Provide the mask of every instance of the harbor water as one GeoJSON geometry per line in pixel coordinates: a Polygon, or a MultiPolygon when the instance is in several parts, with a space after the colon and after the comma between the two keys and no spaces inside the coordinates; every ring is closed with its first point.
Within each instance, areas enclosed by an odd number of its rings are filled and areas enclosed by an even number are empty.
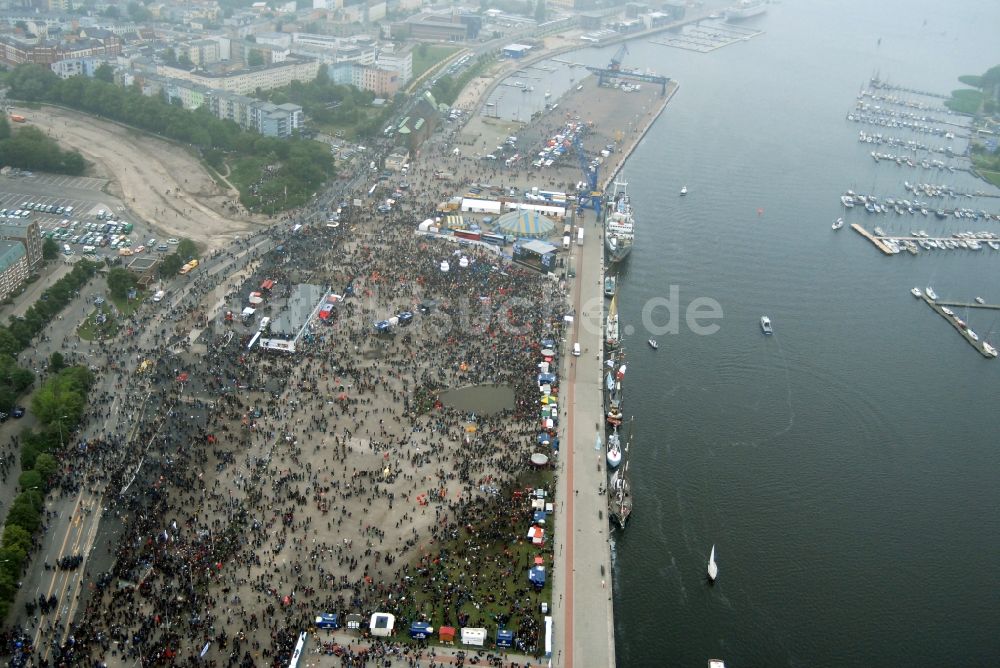
{"type": "MultiPolygon", "coordinates": [[[[1000,302],[1000,251],[937,251],[886,257],[849,228],[830,230],[837,216],[902,232],[1000,231],[997,223],[900,216],[867,219],[864,210],[845,213],[838,198],[846,189],[904,197],[903,180],[953,184],[969,191],[991,189],[967,174],[907,169],[871,160],[871,145],[858,143],[859,129],[931,141],[935,138],[853,124],[844,119],[873,72],[901,86],[948,93],[962,74],[979,74],[1000,61],[994,45],[1000,5],[986,0],[939,2],[814,0],[771,4],[767,13],[746,23],[767,32],[705,55],[639,41],[630,43],[626,64],[679,79],[680,90],[623,170],[637,215],[636,248],[619,273],[619,308],[629,359],[625,408],[636,416],[631,468],[636,506],[627,531],[613,534],[617,657],[620,666],[704,666],[709,657],[723,658],[728,666],[985,666],[1000,663],[996,570],[1000,547],[996,390],[1000,377],[1000,360],[987,360],[908,290],[931,285],[943,300],[1000,302]],[[657,334],[659,351],[647,347],[642,310],[654,298],[668,298],[672,285],[678,290],[679,334],[657,334]],[[684,322],[684,309],[696,298],[713,298],[723,309],[715,335],[695,335],[684,322]],[[718,583],[706,585],[706,563],[713,543],[717,549],[718,583]],[[772,319],[775,335],[763,337],[758,321],[765,313],[772,319]]],[[[995,345],[1000,339],[1000,312],[968,309],[960,315],[995,345]]],[[[573,53],[573,60],[605,64],[614,48],[573,53]]],[[[963,205],[1000,213],[1000,200],[982,198],[963,205]]]]}

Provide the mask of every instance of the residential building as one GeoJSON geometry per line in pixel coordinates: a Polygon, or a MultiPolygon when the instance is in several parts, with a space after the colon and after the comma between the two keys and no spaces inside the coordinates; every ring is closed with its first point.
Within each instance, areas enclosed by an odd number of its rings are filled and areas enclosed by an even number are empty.
{"type": "Polygon", "coordinates": [[[209,88],[246,95],[259,90],[269,90],[285,86],[296,80],[305,82],[314,80],[320,65],[317,60],[290,56],[286,62],[228,72],[220,72],[216,73],[202,70],[190,71],[165,65],[157,65],[156,72],[161,76],[183,80],[209,88]]]}
{"type": "Polygon", "coordinates": [[[250,121],[260,134],[267,136],[284,138],[292,135],[293,131],[299,129],[302,124],[302,108],[298,105],[288,103],[280,105],[275,105],[271,103],[258,101],[257,104],[252,105],[250,109],[250,121]]]}
{"type": "Polygon", "coordinates": [[[27,265],[32,269],[42,262],[42,239],[38,223],[32,220],[0,219],[0,239],[21,242],[26,250],[27,265]]]}
{"type": "Polygon", "coordinates": [[[222,60],[221,53],[221,47],[219,41],[212,39],[202,39],[180,44],[174,47],[177,58],[184,56],[196,67],[203,67],[217,63],[222,60]]]}
{"type": "Polygon", "coordinates": [[[24,63],[31,63],[49,65],[60,60],[92,57],[113,58],[121,53],[122,39],[109,32],[105,32],[105,38],[83,38],[62,40],[40,39],[25,39],[10,35],[0,35],[0,64],[14,66],[24,63]]]}
{"type": "Polygon", "coordinates": [[[21,241],[0,241],[0,300],[5,299],[22,286],[27,279],[29,274],[25,248],[21,241]]]}
{"type": "Polygon", "coordinates": [[[54,73],[64,79],[81,75],[89,77],[93,77],[98,67],[103,64],[109,62],[105,58],[88,57],[86,58],[72,58],[60,60],[51,64],[50,67],[54,73]]]}

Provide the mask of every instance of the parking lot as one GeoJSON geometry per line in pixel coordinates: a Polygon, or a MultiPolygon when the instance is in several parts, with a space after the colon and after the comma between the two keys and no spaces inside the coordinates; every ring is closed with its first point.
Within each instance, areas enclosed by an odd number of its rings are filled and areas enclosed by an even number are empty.
{"type": "Polygon", "coordinates": [[[0,220],[29,220],[38,223],[43,238],[51,238],[59,244],[60,250],[66,256],[82,253],[98,256],[162,255],[171,249],[166,239],[161,239],[145,225],[133,220],[120,201],[102,191],[107,181],[99,178],[52,175],[24,175],[13,178],[0,177],[0,220]]]}

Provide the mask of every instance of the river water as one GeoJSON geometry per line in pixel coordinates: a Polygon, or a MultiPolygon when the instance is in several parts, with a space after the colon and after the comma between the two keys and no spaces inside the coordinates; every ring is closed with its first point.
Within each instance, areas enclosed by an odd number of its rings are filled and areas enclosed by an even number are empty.
{"type": "MultiPolygon", "coordinates": [[[[902,181],[947,183],[971,190],[990,188],[970,177],[874,163],[857,137],[860,126],[844,120],[861,87],[876,70],[895,83],[946,93],[957,86],[957,75],[982,72],[1000,61],[994,34],[1000,25],[1000,4],[991,1],[813,0],[775,4],[751,23],[767,33],[706,55],[635,41],[625,63],[677,78],[682,88],[624,168],[639,221],[636,247],[622,271],[620,299],[623,326],[632,325],[626,406],[637,418],[631,464],[637,505],[627,532],[616,534],[614,572],[617,651],[620,666],[705,666],[708,657],[724,658],[729,666],[980,666],[1000,664],[998,577],[1000,538],[996,397],[1000,360],[986,360],[908,290],[932,284],[942,300],[1000,302],[1000,251],[948,251],[886,257],[848,228],[833,233],[829,224],[844,212],[837,197],[846,189],[903,197],[902,181]],[[655,352],[646,347],[641,310],[652,299],[667,296],[676,285],[682,309],[701,296],[716,300],[724,313],[715,335],[697,335],[682,323],[678,335],[662,334],[655,352]],[[703,578],[711,545],[716,544],[720,574],[713,588],[703,578]],[[771,316],[776,335],[764,338],[758,325],[762,313],[771,316]]],[[[873,222],[898,232],[1000,229],[1000,224],[890,215],[873,222]]],[[[962,312],[976,331],[1000,342],[997,311],[962,312]]],[[[614,49],[581,51],[573,59],[603,65],[614,49]]],[[[944,146],[944,139],[878,128],[885,132],[944,146]]],[[[963,204],[998,212],[1000,200],[982,199],[963,204]]],[[[852,213],[847,222],[866,221],[862,211],[852,213]]]]}

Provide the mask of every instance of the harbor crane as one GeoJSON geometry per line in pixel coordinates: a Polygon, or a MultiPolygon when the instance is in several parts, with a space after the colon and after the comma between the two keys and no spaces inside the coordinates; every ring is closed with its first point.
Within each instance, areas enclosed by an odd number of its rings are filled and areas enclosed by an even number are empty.
{"type": "Polygon", "coordinates": [[[582,145],[582,141],[579,134],[574,137],[573,144],[576,152],[580,166],[585,178],[585,190],[578,194],[578,200],[580,205],[594,210],[599,218],[603,196],[598,184],[598,166],[589,163],[585,152],[582,145]]]}
{"type": "Polygon", "coordinates": [[[660,85],[661,89],[661,95],[665,95],[666,86],[670,79],[663,76],[651,74],[645,74],[635,71],[622,70],[622,62],[628,51],[627,46],[624,42],[612,57],[608,66],[603,68],[599,67],[587,66],[586,70],[598,75],[598,86],[610,85],[610,81],[616,79],[627,79],[660,85]]]}

